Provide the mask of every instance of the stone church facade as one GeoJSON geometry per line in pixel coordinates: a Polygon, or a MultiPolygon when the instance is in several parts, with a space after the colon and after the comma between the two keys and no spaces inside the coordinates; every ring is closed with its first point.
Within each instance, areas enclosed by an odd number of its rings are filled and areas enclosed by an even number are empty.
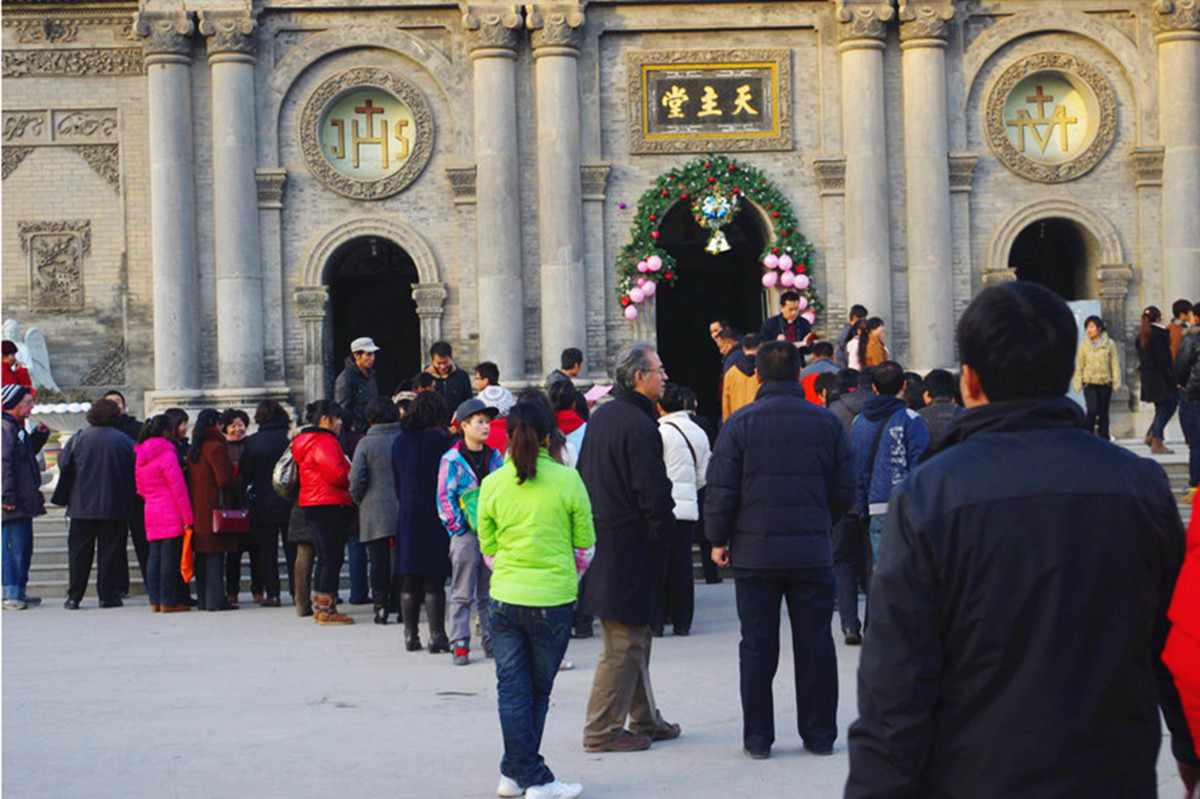
{"type": "Polygon", "coordinates": [[[568,345],[584,349],[588,375],[601,380],[616,348],[634,338],[662,339],[665,327],[693,329],[695,350],[707,346],[705,314],[721,313],[722,286],[770,313],[779,289],[763,289],[760,250],[779,238],[775,212],[746,194],[730,241],[740,263],[697,288],[704,256],[689,238],[690,212],[663,224],[663,251],[678,255],[679,280],[627,319],[615,264],[639,223],[638,199],[670,170],[714,154],[760,170],[788,200],[811,251],[807,273],[824,302],[815,327],[832,337],[853,302],[886,319],[894,355],[917,369],[954,364],[953,325],[980,288],[1013,278],[1043,281],[1071,300],[1097,299],[1129,366],[1141,308],[1200,297],[1200,8],[1195,0],[803,0],[754,3],[589,0],[519,4],[382,1],[3,0],[3,316],[44,331],[58,384],[74,388],[120,386],[146,407],[246,404],[266,396],[297,403],[327,395],[351,337],[367,334],[389,342],[381,356],[415,372],[432,341],[448,340],[460,365],[495,360],[506,383],[539,382],[568,345]]]}

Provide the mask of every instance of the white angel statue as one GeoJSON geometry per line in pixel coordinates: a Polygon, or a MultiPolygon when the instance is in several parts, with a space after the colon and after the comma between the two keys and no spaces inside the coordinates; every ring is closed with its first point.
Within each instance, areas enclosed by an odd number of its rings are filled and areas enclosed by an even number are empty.
{"type": "Polygon", "coordinates": [[[5,340],[13,341],[17,348],[17,361],[29,371],[30,378],[35,388],[43,388],[55,391],[60,390],[52,375],[46,338],[37,326],[30,326],[22,339],[19,325],[15,319],[6,319],[0,329],[5,340]]]}

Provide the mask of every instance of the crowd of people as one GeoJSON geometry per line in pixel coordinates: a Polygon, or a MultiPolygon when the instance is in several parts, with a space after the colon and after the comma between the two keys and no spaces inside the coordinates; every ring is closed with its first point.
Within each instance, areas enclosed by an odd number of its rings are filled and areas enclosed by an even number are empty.
{"type": "MultiPolygon", "coordinates": [[[[1087,318],[1082,344],[1070,309],[1046,288],[1019,282],[986,289],[965,310],[956,332],[961,372],[910,373],[888,355],[883,322],[859,305],[832,343],[817,339],[791,291],[782,293],[779,314],[741,338],[719,319],[709,328],[723,363],[720,427],[696,412],[694,392],[670,382],[660,355],[647,343],[628,344],[615,356],[612,398],[594,405],[574,386],[584,356],[569,348],[543,389],[507,390],[494,363],[476,366],[473,384],[443,341],[432,347],[430,368],[390,397],[380,395],[374,379],[375,342],[356,339],[331,399],[310,403],[298,434],[281,405],[264,401],[251,421],[237,409],[200,411],[188,438],[188,415],[174,408],[134,428],[116,391],[93,404],[88,423],[62,450],[57,501],[69,507],[71,571],[66,607],[78,608],[98,543],[100,606],[121,604],[125,537],[136,521],[148,545],[143,571],[154,612],[236,608],[243,551],[250,554],[254,600],[280,605],[278,547],[285,546],[289,590],[298,613],[326,626],[354,623],[338,609],[341,569],[349,556],[351,600],[372,601],[378,625],[399,616],[406,650],[424,650],[418,620],[424,607],[429,651],[468,666],[473,638],[494,663],[503,745],[498,796],[577,797],[584,788],[558,779],[539,753],[551,693],[571,636],[603,639],[581,732],[586,752],[634,752],[682,735],[656,703],[649,666],[654,637],[690,635],[694,619],[693,542],[700,542],[708,583],[732,576],[741,634],[739,657],[743,752],[754,760],[769,758],[777,739],[772,689],[780,652],[781,607],[787,605],[795,670],[797,733],[806,751],[829,756],[838,736],[835,606],[846,646],[862,646],[846,796],[1155,796],[1161,712],[1186,790],[1200,789],[1200,514],[1193,514],[1186,566],[1184,529],[1163,469],[1108,442],[1108,404],[1121,383],[1117,352],[1098,317],[1087,318]],[[1087,413],[1065,396],[1072,383],[1085,394],[1087,413]]],[[[16,542],[41,507],[35,456],[49,431],[25,425],[33,402],[28,387],[4,386],[4,602],[25,607],[29,549],[16,542]]],[[[1175,351],[1157,308],[1147,308],[1138,342],[1144,400],[1163,403],[1146,439],[1160,449],[1164,419],[1182,399],[1200,421],[1200,328],[1181,327],[1175,351]]]]}

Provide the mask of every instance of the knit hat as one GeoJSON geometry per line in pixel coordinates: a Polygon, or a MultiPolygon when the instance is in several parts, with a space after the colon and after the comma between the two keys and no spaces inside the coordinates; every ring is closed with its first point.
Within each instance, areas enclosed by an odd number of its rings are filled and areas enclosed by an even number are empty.
{"type": "Polygon", "coordinates": [[[493,384],[479,392],[478,397],[484,404],[497,410],[500,417],[505,417],[511,409],[515,403],[515,399],[509,390],[499,385],[493,384]]]}
{"type": "Polygon", "coordinates": [[[0,391],[0,397],[2,397],[2,405],[4,410],[11,410],[17,406],[24,396],[31,393],[29,387],[14,383],[4,385],[0,391]]]}
{"type": "Polygon", "coordinates": [[[6,339],[0,342],[0,349],[5,356],[18,354],[18,349],[15,343],[6,339]]]}

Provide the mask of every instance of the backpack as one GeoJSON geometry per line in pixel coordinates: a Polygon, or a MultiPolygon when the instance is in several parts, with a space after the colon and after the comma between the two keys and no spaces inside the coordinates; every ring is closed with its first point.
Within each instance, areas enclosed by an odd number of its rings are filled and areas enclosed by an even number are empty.
{"type": "Polygon", "coordinates": [[[297,498],[299,491],[299,479],[298,466],[295,462],[290,443],[273,468],[272,473],[272,486],[275,492],[282,498],[293,502],[297,498]]]}

